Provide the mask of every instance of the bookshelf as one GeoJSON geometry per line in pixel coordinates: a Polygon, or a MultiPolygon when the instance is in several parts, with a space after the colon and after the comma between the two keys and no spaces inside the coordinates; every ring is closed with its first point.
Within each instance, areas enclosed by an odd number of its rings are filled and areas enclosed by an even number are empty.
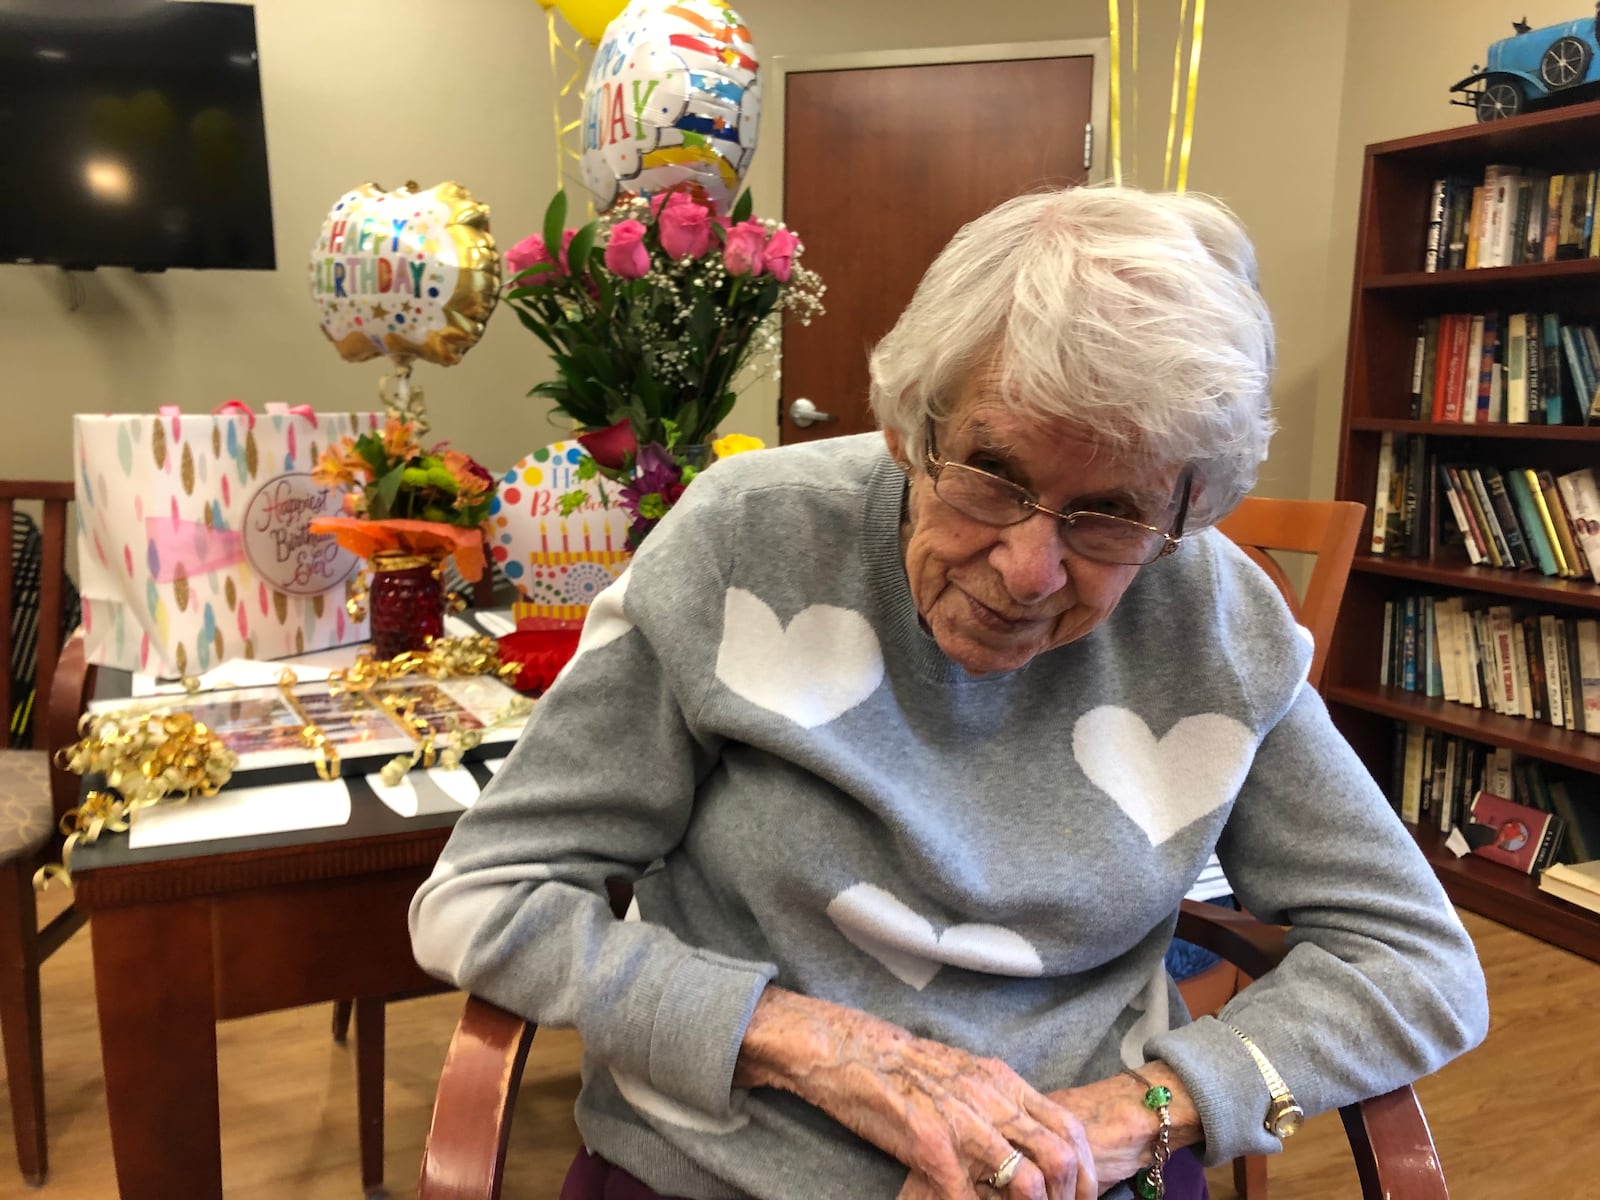
{"type": "MultiPolygon", "coordinates": [[[[1459,173],[1479,178],[1490,163],[1558,173],[1600,169],[1600,101],[1373,145],[1366,148],[1337,477],[1337,497],[1367,504],[1369,513],[1335,632],[1323,691],[1336,721],[1386,791],[1395,765],[1394,721],[1416,722],[1444,734],[1465,737],[1600,779],[1600,737],[1433,698],[1380,683],[1385,602],[1406,594],[1469,595],[1497,603],[1532,606],[1572,618],[1600,617],[1600,584],[1470,564],[1462,546],[1440,543],[1425,558],[1383,557],[1367,554],[1383,434],[1423,435],[1441,462],[1456,459],[1565,472],[1600,463],[1600,426],[1412,421],[1410,385],[1419,321],[1453,311],[1552,311],[1590,321],[1600,318],[1600,257],[1425,273],[1423,263],[1434,179],[1459,173]]],[[[1474,856],[1456,859],[1436,828],[1409,827],[1455,904],[1600,962],[1600,916],[1540,893],[1535,879],[1474,856]]]]}

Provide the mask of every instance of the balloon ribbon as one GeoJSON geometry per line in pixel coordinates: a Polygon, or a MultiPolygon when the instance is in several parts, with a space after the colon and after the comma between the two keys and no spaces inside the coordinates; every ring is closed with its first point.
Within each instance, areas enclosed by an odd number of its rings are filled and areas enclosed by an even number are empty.
{"type": "Polygon", "coordinates": [[[1113,183],[1120,186],[1122,182],[1121,137],[1121,38],[1119,0],[1108,0],[1108,13],[1110,36],[1110,150],[1113,183]]]}

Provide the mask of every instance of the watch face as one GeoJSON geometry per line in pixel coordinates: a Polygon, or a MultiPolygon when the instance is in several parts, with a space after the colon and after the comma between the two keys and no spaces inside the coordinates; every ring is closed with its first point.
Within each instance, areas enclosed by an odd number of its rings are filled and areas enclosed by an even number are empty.
{"type": "Polygon", "coordinates": [[[1304,1117],[1303,1111],[1296,1105],[1291,1104],[1273,1113],[1269,1123],[1269,1131],[1281,1139],[1290,1137],[1301,1128],[1304,1117]]]}

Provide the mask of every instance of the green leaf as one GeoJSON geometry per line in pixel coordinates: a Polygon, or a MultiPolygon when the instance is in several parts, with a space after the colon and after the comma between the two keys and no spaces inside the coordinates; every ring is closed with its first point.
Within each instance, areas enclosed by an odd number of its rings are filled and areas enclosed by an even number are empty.
{"type": "Polygon", "coordinates": [[[543,234],[547,249],[553,259],[558,258],[561,240],[567,215],[567,200],[564,189],[558,191],[552,199],[545,213],[543,225],[543,234]]]}
{"type": "Polygon", "coordinates": [[[753,211],[753,194],[747,187],[741,194],[735,204],[731,217],[731,221],[736,224],[750,218],[753,211]]]}
{"type": "Polygon", "coordinates": [[[580,277],[587,272],[597,232],[597,222],[590,222],[581,228],[575,236],[569,248],[567,261],[570,274],[575,277],[580,277]]]}
{"type": "Polygon", "coordinates": [[[371,470],[374,478],[380,477],[389,467],[387,456],[384,451],[381,437],[373,432],[361,436],[353,443],[353,449],[367,464],[371,470]]]}
{"type": "Polygon", "coordinates": [[[567,517],[578,511],[589,497],[586,492],[579,491],[565,493],[558,498],[558,512],[563,517],[567,517]]]}
{"type": "Polygon", "coordinates": [[[377,480],[377,500],[374,506],[373,516],[384,519],[390,516],[404,478],[406,467],[400,464],[377,480]]]}
{"type": "Polygon", "coordinates": [[[579,462],[576,469],[577,476],[580,480],[587,481],[595,478],[599,472],[598,463],[591,456],[585,455],[579,462]]]}

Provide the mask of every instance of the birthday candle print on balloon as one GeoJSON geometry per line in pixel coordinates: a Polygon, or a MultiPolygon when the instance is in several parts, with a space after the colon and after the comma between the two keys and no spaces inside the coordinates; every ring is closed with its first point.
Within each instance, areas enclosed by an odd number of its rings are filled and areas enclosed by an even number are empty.
{"type": "Polygon", "coordinates": [[[608,27],[596,53],[586,86],[583,125],[585,179],[601,209],[609,208],[621,194],[650,195],[687,184],[697,186],[724,213],[730,209],[755,153],[760,112],[759,64],[748,27],[724,0],[636,0],[608,27]]]}
{"type": "Polygon", "coordinates": [[[320,310],[322,330],[345,360],[358,363],[384,354],[403,364],[415,358],[443,366],[453,366],[480,338],[497,301],[500,285],[500,260],[489,228],[489,210],[458,183],[446,182],[420,192],[413,182],[391,193],[369,182],[345,194],[332,208],[311,251],[308,267],[312,295],[320,310]]]}

